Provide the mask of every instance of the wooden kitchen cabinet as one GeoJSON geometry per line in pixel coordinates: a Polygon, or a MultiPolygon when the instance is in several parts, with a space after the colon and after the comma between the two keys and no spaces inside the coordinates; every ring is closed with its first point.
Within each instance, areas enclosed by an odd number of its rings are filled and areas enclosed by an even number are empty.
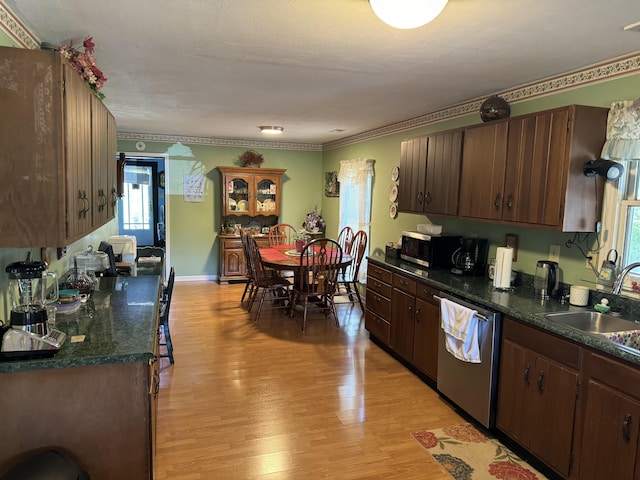
{"type": "Polygon", "coordinates": [[[599,218],[598,205],[602,190],[602,179],[584,176],[583,167],[587,161],[598,158],[606,136],[607,108],[572,105],[466,129],[461,178],[460,216],[464,218],[488,220],[547,228],[562,231],[593,231],[599,218]]]}
{"type": "Polygon", "coordinates": [[[65,246],[91,232],[114,217],[114,207],[108,208],[113,198],[110,189],[116,187],[115,158],[116,144],[115,121],[106,108],[69,64],[57,52],[0,47],[0,59],[13,76],[0,84],[0,102],[3,106],[3,114],[0,118],[0,140],[4,146],[0,153],[0,175],[4,179],[3,200],[0,216],[0,247],[24,247],[65,246]]]}
{"type": "Polygon", "coordinates": [[[265,215],[279,216],[281,205],[281,188],[282,176],[286,170],[282,169],[253,168],[245,167],[217,167],[222,175],[222,213],[223,217],[231,215],[246,215],[250,216],[265,215]]]}
{"type": "Polygon", "coordinates": [[[399,210],[403,212],[448,215],[458,215],[458,198],[462,149],[463,129],[456,130],[403,141],[401,145],[401,161],[400,165],[399,210]]]}
{"type": "Polygon", "coordinates": [[[367,281],[365,309],[365,327],[370,333],[374,337],[387,346],[390,344],[390,330],[391,302],[392,288],[391,284],[393,275],[391,271],[374,264],[369,263],[367,274],[367,281]]]}
{"type": "Polygon", "coordinates": [[[408,277],[393,273],[393,288],[391,300],[390,337],[390,346],[394,351],[433,380],[437,380],[438,335],[440,313],[438,300],[434,298],[438,290],[408,277]]]}
{"type": "Polygon", "coordinates": [[[547,465],[565,478],[569,475],[571,466],[573,433],[578,387],[578,373],[580,368],[581,348],[577,345],[551,334],[505,317],[503,329],[496,424],[499,429],[535,455],[547,465]]]}
{"type": "Polygon", "coordinates": [[[506,121],[496,121],[476,127],[470,128],[465,131],[465,142],[463,152],[460,186],[460,205],[459,212],[461,217],[473,219],[500,220],[504,185],[504,175],[506,159],[508,125],[506,121]]]}
{"type": "Polygon", "coordinates": [[[582,413],[576,421],[576,435],[575,474],[571,477],[583,480],[599,480],[604,478],[629,479],[640,479],[640,453],[638,449],[640,430],[640,373],[637,368],[595,352],[586,352],[584,360],[581,399],[582,413]]]}

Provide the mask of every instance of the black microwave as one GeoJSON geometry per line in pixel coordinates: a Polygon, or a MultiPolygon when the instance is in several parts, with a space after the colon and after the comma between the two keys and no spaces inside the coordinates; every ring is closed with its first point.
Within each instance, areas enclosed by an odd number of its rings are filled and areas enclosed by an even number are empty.
{"type": "Polygon", "coordinates": [[[413,231],[404,231],[402,234],[400,258],[420,265],[429,268],[451,268],[453,265],[452,255],[460,246],[462,237],[453,235],[441,235],[435,236],[413,231]]]}

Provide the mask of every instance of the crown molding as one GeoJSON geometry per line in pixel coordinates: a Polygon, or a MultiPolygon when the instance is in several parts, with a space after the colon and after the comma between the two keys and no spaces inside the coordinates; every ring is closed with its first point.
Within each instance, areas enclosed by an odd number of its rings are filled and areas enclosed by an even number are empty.
{"type": "Polygon", "coordinates": [[[5,33],[15,41],[21,48],[36,49],[40,49],[40,42],[38,38],[34,36],[13,12],[9,8],[2,0],[0,0],[0,25],[5,33]]]}
{"type": "MultiPolygon", "coordinates": [[[[577,88],[633,74],[640,72],[640,51],[587,67],[565,74],[555,76],[492,94],[499,95],[512,104],[577,88]]],[[[353,144],[368,140],[417,128],[445,120],[451,119],[478,112],[482,103],[489,95],[487,95],[401,122],[323,144],[323,150],[328,150],[353,144]]]]}
{"type": "Polygon", "coordinates": [[[290,150],[315,151],[322,151],[323,148],[321,144],[296,143],[284,142],[273,142],[253,140],[202,137],[200,136],[189,136],[173,135],[153,134],[126,132],[117,132],[117,140],[151,141],[171,143],[183,143],[231,147],[256,148],[267,149],[290,150]]]}

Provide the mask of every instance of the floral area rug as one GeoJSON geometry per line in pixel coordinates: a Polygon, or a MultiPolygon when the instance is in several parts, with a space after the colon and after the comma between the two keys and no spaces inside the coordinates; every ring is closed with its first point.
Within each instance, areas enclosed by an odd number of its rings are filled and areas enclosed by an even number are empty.
{"type": "Polygon", "coordinates": [[[433,457],[455,480],[542,480],[548,478],[537,471],[494,438],[486,436],[472,425],[467,423],[438,429],[413,432],[411,434],[433,457]]]}

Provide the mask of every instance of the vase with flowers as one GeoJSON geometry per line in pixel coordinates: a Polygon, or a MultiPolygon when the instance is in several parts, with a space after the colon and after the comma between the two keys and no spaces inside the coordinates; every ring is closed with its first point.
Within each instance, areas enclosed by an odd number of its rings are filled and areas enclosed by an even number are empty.
{"type": "Polygon", "coordinates": [[[248,150],[239,156],[239,159],[244,167],[259,167],[263,163],[264,159],[263,155],[253,150],[248,150]]]}
{"type": "Polygon", "coordinates": [[[101,70],[96,65],[96,60],[94,54],[95,45],[93,41],[93,37],[86,37],[83,42],[82,47],[77,48],[73,46],[73,41],[71,40],[66,44],[62,45],[57,49],[60,55],[68,60],[71,66],[84,80],[97,96],[101,99],[105,97],[101,90],[107,78],[101,70]]]}
{"type": "Polygon", "coordinates": [[[304,229],[309,232],[316,233],[322,231],[326,228],[326,223],[321,214],[317,209],[317,204],[311,213],[310,211],[306,216],[305,222],[303,224],[304,229]]]}
{"type": "Polygon", "coordinates": [[[302,252],[305,245],[309,242],[311,238],[306,230],[300,229],[295,232],[293,236],[294,236],[295,246],[297,252],[302,252]]]}

